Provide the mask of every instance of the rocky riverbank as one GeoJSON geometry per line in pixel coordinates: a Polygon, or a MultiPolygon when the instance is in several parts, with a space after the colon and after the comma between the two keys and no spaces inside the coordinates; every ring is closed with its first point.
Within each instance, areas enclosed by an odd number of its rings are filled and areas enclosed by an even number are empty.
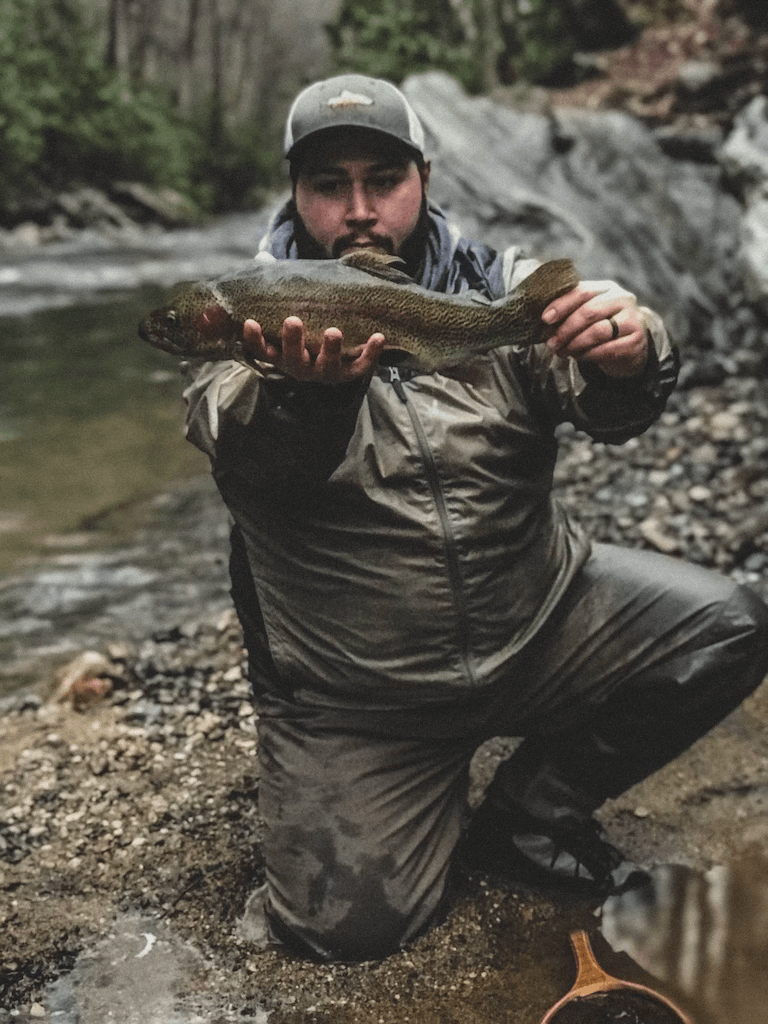
{"type": "Polygon", "coordinates": [[[97,233],[111,240],[122,242],[135,241],[147,233],[193,226],[202,222],[202,214],[188,198],[169,188],[154,189],[140,182],[117,182],[104,189],[88,185],[73,185],[68,189],[39,196],[21,219],[11,227],[0,228],[0,250],[13,250],[39,246],[48,243],[69,241],[85,230],[97,233]]]}
{"type": "MultiPolygon", "coordinates": [[[[300,961],[277,949],[257,950],[238,930],[248,893],[262,881],[255,720],[244,676],[240,631],[231,612],[203,603],[195,614],[181,603],[175,620],[126,642],[104,638],[99,648],[106,687],[84,685],[73,700],[51,700],[54,679],[15,699],[0,718],[0,924],[6,939],[0,951],[1,1006],[21,1011],[3,1022],[49,1018],[63,1024],[103,1024],[108,1016],[89,1015],[98,976],[114,1001],[121,996],[105,982],[98,951],[133,920],[137,956],[145,933],[162,937],[192,957],[167,994],[181,1021],[244,1021],[297,1024],[484,1022],[513,1014],[518,1024],[537,1024],[546,1008],[570,985],[572,970],[567,934],[571,927],[597,928],[592,906],[558,902],[491,875],[465,872],[455,908],[444,925],[384,964],[320,966],[300,961]],[[50,979],[71,977],[66,1000],[50,979]]],[[[678,391],[661,420],[642,437],[618,448],[596,445],[572,431],[563,431],[557,493],[598,539],[648,547],[708,565],[748,583],[768,598],[768,382],[737,377],[717,386],[678,391]]],[[[744,708],[656,777],[602,809],[611,836],[642,864],[679,863],[699,869],[736,860],[768,841],[768,691],[765,686],[744,708]]],[[[484,750],[477,762],[475,797],[505,749],[503,742],[484,750]]],[[[225,531],[198,526],[197,538],[206,537],[224,580],[225,531]]],[[[615,958],[597,936],[602,959],[624,976],[650,980],[624,957],[615,958]]],[[[195,514],[221,523],[220,510],[203,501],[195,514]]],[[[156,1021],[157,1004],[139,1004],[145,1024],[156,1021]]]]}
{"type": "MultiPolygon", "coordinates": [[[[492,874],[463,872],[454,908],[445,923],[401,953],[375,965],[320,965],[301,961],[280,950],[255,948],[240,929],[248,893],[261,882],[254,717],[242,671],[241,636],[230,613],[214,621],[190,620],[131,649],[116,643],[106,649],[106,673],[114,687],[111,697],[90,704],[83,689],[76,706],[27,697],[0,720],[0,781],[5,803],[1,830],[0,917],[4,938],[0,958],[3,1024],[46,1018],[64,1024],[105,1024],[110,1019],[158,1024],[168,1020],[209,1024],[237,1021],[276,1024],[345,1024],[351,1022],[477,1024],[512,1016],[520,1024],[537,1024],[547,1007],[569,987],[573,969],[566,936],[576,926],[592,932],[603,964],[621,976],[660,986],[624,957],[615,957],[596,932],[594,905],[552,900],[492,874]],[[121,973],[157,938],[159,955],[184,954],[184,970],[174,969],[162,1002],[132,974],[132,987],[120,987],[121,973]],[[109,958],[120,938],[122,956],[109,958]]],[[[736,860],[768,839],[768,743],[768,692],[764,689],[745,708],[652,781],[604,808],[603,817],[613,838],[645,863],[688,863],[699,867],[736,860]]],[[[501,751],[489,747],[477,761],[478,787],[501,751]]],[[[729,1024],[747,1024],[734,1015],[729,1024]]]]}
{"type": "MultiPolygon", "coordinates": [[[[222,1024],[226,1021],[278,1024],[485,1024],[493,1019],[535,1024],[574,978],[568,929],[587,927],[607,970],[656,984],[600,940],[594,906],[557,901],[481,871],[463,872],[454,908],[443,925],[383,964],[319,965],[297,960],[278,949],[258,950],[240,927],[248,894],[262,881],[255,720],[243,674],[243,649],[226,593],[226,520],[206,479],[192,482],[128,511],[138,522],[132,544],[66,553],[4,581],[0,594],[7,659],[38,684],[3,704],[0,728],[0,1024],[46,1019],[62,1023],[222,1024]],[[56,701],[53,660],[64,661],[91,647],[102,660],[99,683],[82,683],[67,700],[56,701]]],[[[647,54],[677,59],[676,85],[650,79],[622,93],[632,53],[621,54],[603,77],[623,67],[624,80],[593,102],[585,85],[581,112],[521,111],[462,96],[445,76],[425,76],[408,87],[435,145],[434,195],[475,236],[500,245],[520,240],[536,251],[574,254],[583,270],[622,278],[652,304],[658,298],[684,346],[682,385],[658,423],[642,437],[614,449],[563,428],[556,482],[559,496],[598,540],[645,547],[725,572],[768,598],[768,333],[763,312],[748,304],[740,252],[747,215],[756,204],[759,225],[768,165],[755,160],[755,183],[744,186],[750,146],[736,162],[722,148],[754,91],[748,83],[727,116],[704,108],[718,93],[708,85],[737,66],[720,46],[725,36],[712,35],[707,67],[686,66],[688,43],[669,38],[647,54]],[[645,127],[620,111],[642,90],[645,127]],[[722,188],[726,158],[735,176],[722,188]]],[[[641,864],[686,864],[699,871],[764,851],[768,835],[768,691],[765,684],[746,705],[675,763],[600,812],[612,839],[641,864]]],[[[756,1016],[718,1002],[711,973],[708,985],[692,991],[699,1024],[754,1024],[756,1016]]],[[[765,110],[754,105],[737,127],[760,154],[765,110]]],[[[505,747],[485,748],[476,764],[475,799],[505,747]]],[[[690,5],[709,17],[715,4],[690,5]]]]}
{"type": "Polygon", "coordinates": [[[453,921],[402,955],[380,964],[319,966],[299,961],[276,950],[257,951],[237,933],[247,893],[261,880],[254,718],[243,677],[239,634],[230,614],[214,622],[192,621],[147,641],[131,652],[117,645],[107,649],[114,692],[109,700],[82,710],[28,698],[2,720],[2,786],[12,805],[4,813],[1,921],[5,940],[0,958],[6,1008],[21,1004],[20,1021],[35,1015],[47,1018],[61,1008],[45,982],[53,975],[71,969],[80,951],[108,934],[122,912],[139,914],[153,934],[165,927],[195,946],[195,963],[174,996],[192,1021],[256,1021],[266,1011],[270,1021],[439,1020],[436,1009],[442,1002],[457,1003],[478,987],[492,992],[507,975],[505,946],[518,943],[517,927],[545,942],[560,965],[560,977],[548,979],[543,992],[526,994],[521,1010],[554,996],[567,973],[567,950],[558,950],[551,924],[589,921],[589,910],[574,907],[558,910],[546,901],[528,900],[478,879],[469,883],[453,921]]]}

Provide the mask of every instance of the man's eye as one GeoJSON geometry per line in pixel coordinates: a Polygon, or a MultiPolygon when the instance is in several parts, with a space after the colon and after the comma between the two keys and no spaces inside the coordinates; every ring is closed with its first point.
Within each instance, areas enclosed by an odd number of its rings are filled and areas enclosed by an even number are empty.
{"type": "Polygon", "coordinates": [[[380,191],[390,191],[399,185],[401,178],[400,174],[392,173],[377,175],[371,182],[372,187],[380,191]]]}
{"type": "Polygon", "coordinates": [[[322,195],[329,196],[340,194],[343,188],[344,183],[340,181],[331,179],[316,179],[313,183],[314,190],[322,195]]]}

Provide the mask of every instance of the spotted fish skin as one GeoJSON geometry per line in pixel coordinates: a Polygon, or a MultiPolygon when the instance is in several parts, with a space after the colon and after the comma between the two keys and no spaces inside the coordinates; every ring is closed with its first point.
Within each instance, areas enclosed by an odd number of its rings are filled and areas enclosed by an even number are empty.
{"type": "Polygon", "coordinates": [[[545,340],[552,331],[540,318],[549,303],[574,288],[580,280],[570,259],[557,259],[542,264],[510,294],[493,302],[476,293],[448,295],[423,289],[397,267],[398,258],[363,249],[347,254],[339,260],[255,261],[243,270],[210,282],[201,282],[181,288],[169,305],[150,314],[138,328],[142,339],[165,351],[189,359],[249,361],[242,344],[242,329],[245,319],[257,320],[268,343],[279,345],[282,322],[289,316],[298,316],[305,324],[307,349],[318,352],[325,329],[336,326],[343,333],[343,350],[351,359],[372,334],[379,332],[385,335],[387,349],[407,351],[427,371],[457,366],[484,352],[503,345],[528,346],[545,340]]]}

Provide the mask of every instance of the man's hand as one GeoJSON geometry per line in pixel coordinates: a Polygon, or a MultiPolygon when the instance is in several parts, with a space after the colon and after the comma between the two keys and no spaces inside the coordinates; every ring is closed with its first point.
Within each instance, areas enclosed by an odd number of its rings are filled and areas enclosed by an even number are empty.
{"type": "Polygon", "coordinates": [[[372,372],[385,343],[384,335],[379,333],[372,335],[365,344],[352,353],[342,353],[343,336],[339,329],[332,327],[325,330],[320,350],[314,355],[307,347],[304,325],[298,317],[291,316],[283,322],[281,334],[281,348],[270,345],[264,339],[260,325],[254,320],[246,320],[243,329],[244,347],[248,355],[257,360],[273,364],[282,373],[297,380],[316,383],[339,384],[361,379],[372,372]]]}
{"type": "Polygon", "coordinates": [[[579,286],[550,304],[542,315],[545,322],[559,325],[547,344],[549,348],[561,355],[593,362],[606,374],[613,377],[631,377],[639,375],[645,367],[648,355],[648,341],[635,297],[611,282],[582,282],[579,286]]]}

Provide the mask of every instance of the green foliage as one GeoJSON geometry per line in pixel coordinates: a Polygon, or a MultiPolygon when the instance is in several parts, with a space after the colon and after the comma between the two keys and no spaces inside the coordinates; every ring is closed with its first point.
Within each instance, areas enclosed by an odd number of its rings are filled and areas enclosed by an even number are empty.
{"type": "Polygon", "coordinates": [[[454,75],[471,93],[483,87],[482,69],[490,58],[500,81],[508,83],[520,80],[537,83],[566,79],[575,72],[572,57],[578,47],[569,23],[569,0],[411,0],[342,0],[337,19],[327,26],[338,70],[358,71],[400,82],[407,74],[438,67],[454,75]]]}
{"type": "Polygon", "coordinates": [[[0,0],[0,188],[6,210],[42,187],[60,187],[73,179],[101,184],[117,177],[140,179],[184,189],[189,185],[187,152],[194,136],[158,99],[145,92],[130,93],[104,65],[78,7],[70,0],[0,0]]]}
{"type": "Polygon", "coordinates": [[[400,83],[408,74],[434,68],[445,70],[454,75],[470,91],[476,91],[480,84],[471,46],[465,37],[450,0],[420,0],[342,0],[336,19],[326,27],[333,47],[335,70],[362,73],[400,83]]]}
{"type": "MultiPolygon", "coordinates": [[[[628,17],[637,25],[644,27],[652,26],[656,27],[665,26],[690,16],[691,12],[686,6],[684,0],[624,0],[623,5],[626,9],[628,17]]],[[[748,4],[751,9],[760,9],[761,5],[753,0],[748,0],[748,4]]]]}
{"type": "Polygon", "coordinates": [[[259,198],[258,189],[275,178],[278,154],[265,153],[255,130],[250,135],[223,129],[221,113],[206,111],[187,123],[175,113],[170,100],[138,84],[130,89],[117,72],[108,68],[94,41],[96,34],[86,22],[76,0],[0,0],[0,218],[10,224],[47,192],[81,182],[103,187],[116,180],[138,180],[154,186],[169,186],[191,197],[203,209],[222,209],[246,205],[259,198]]]}
{"type": "Polygon", "coordinates": [[[534,83],[548,83],[554,80],[566,80],[573,70],[572,58],[578,46],[570,29],[564,8],[567,4],[553,0],[506,0],[500,7],[500,30],[504,45],[499,68],[501,81],[509,83],[520,79],[534,83]]]}
{"type": "Polygon", "coordinates": [[[282,160],[279,144],[265,145],[263,134],[258,125],[250,130],[227,128],[221,123],[211,127],[209,119],[207,132],[201,127],[201,133],[190,163],[192,183],[191,193],[201,208],[214,212],[258,207],[265,199],[267,190],[278,178],[282,160]]]}

